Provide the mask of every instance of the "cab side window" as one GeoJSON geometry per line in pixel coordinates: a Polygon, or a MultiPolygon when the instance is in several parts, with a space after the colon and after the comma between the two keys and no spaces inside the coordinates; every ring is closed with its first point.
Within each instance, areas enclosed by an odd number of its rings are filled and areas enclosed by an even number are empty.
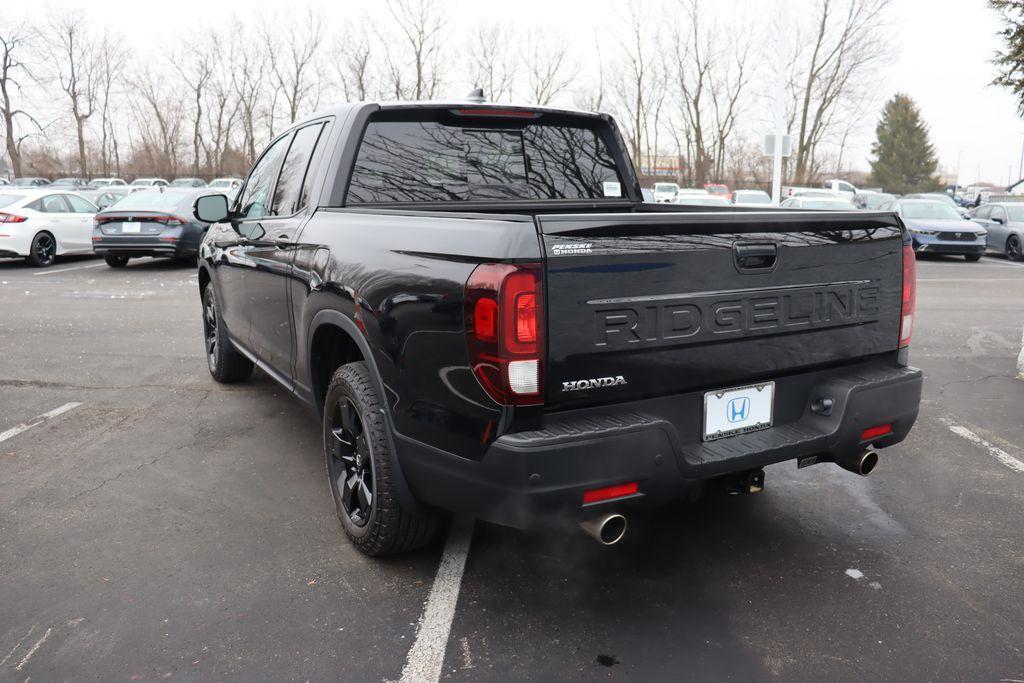
{"type": "Polygon", "coordinates": [[[270,145],[256,164],[250,174],[246,182],[239,205],[240,218],[247,219],[261,218],[269,214],[272,187],[283,155],[292,136],[288,135],[279,139],[270,145]]]}
{"type": "Polygon", "coordinates": [[[998,220],[1005,224],[1006,222],[1006,213],[1003,207],[999,206],[992,207],[991,220],[995,221],[998,220]]]}
{"type": "Polygon", "coordinates": [[[980,220],[988,220],[991,214],[992,208],[991,206],[982,206],[977,209],[974,214],[973,217],[980,220]]]}
{"type": "Polygon", "coordinates": [[[274,215],[287,216],[295,214],[305,206],[308,199],[308,192],[303,192],[304,183],[315,147],[323,129],[323,123],[318,123],[298,130],[284,159],[274,194],[272,209],[274,215]]]}

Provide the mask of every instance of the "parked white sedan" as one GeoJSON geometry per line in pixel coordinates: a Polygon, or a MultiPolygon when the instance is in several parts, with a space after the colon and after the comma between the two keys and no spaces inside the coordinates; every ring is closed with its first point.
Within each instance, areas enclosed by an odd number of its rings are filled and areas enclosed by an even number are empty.
{"type": "Polygon", "coordinates": [[[0,257],[24,257],[30,266],[47,267],[53,264],[57,256],[93,253],[92,244],[93,219],[98,207],[73,192],[42,189],[5,187],[0,190],[0,257]]]}

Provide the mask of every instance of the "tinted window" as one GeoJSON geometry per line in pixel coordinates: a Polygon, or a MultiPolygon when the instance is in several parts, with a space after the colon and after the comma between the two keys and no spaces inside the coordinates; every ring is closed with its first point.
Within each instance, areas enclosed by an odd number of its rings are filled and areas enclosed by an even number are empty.
{"type": "Polygon", "coordinates": [[[275,215],[292,215],[305,206],[306,199],[303,195],[303,185],[311,157],[324,124],[317,124],[305,127],[297,131],[283,162],[274,195],[272,211],[275,215]]]}
{"type": "Polygon", "coordinates": [[[960,219],[960,215],[953,209],[943,203],[927,201],[909,202],[901,204],[900,209],[900,213],[904,218],[915,219],[922,219],[951,220],[960,219]]]}
{"type": "Polygon", "coordinates": [[[65,197],[66,201],[70,204],[72,212],[77,213],[95,213],[97,209],[95,206],[88,201],[78,196],[72,195],[66,195],[65,197]]]}
{"type": "Polygon", "coordinates": [[[28,208],[38,211],[48,213],[69,213],[69,208],[65,203],[61,195],[48,195],[37,200],[28,205],[28,208]]]}
{"type": "Polygon", "coordinates": [[[282,155],[287,148],[287,144],[291,136],[285,136],[273,143],[255,165],[248,179],[241,198],[240,207],[240,213],[243,218],[259,218],[267,215],[269,208],[270,192],[279,164],[282,155]]]}
{"type": "Polygon", "coordinates": [[[570,125],[543,125],[535,123],[471,124],[459,119],[450,121],[373,121],[369,124],[359,151],[347,197],[349,203],[448,201],[521,199],[589,199],[624,196],[614,158],[596,130],[570,125]]]}

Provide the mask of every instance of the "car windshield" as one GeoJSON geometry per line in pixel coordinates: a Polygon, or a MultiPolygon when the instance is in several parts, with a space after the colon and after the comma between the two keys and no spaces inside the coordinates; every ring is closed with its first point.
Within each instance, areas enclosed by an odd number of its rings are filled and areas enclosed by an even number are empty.
{"type": "Polygon", "coordinates": [[[876,209],[893,200],[894,196],[890,194],[882,193],[865,195],[863,200],[865,209],[876,209]]]}
{"type": "Polygon", "coordinates": [[[679,202],[680,204],[689,205],[707,205],[728,206],[729,202],[723,197],[712,196],[686,195],[679,202]]]}
{"type": "Polygon", "coordinates": [[[0,208],[7,206],[20,200],[24,199],[24,195],[8,194],[0,194],[0,208]]]}
{"type": "Polygon", "coordinates": [[[959,220],[961,217],[953,208],[937,201],[923,201],[919,202],[908,202],[900,204],[900,213],[904,218],[911,219],[959,220]]]}
{"type": "Polygon", "coordinates": [[[231,181],[225,180],[215,180],[210,183],[210,187],[227,187],[231,185],[231,181]]]}
{"type": "Polygon", "coordinates": [[[1009,215],[1009,220],[1013,222],[1024,222],[1024,204],[1020,205],[1005,207],[1009,215]]]}
{"type": "Polygon", "coordinates": [[[78,179],[74,178],[59,178],[52,182],[55,185],[73,185],[78,183],[78,179]]]}
{"type": "Polygon", "coordinates": [[[949,195],[938,193],[930,194],[925,194],[917,195],[911,198],[926,199],[933,202],[939,202],[950,207],[956,207],[956,203],[954,201],[949,195]]]}
{"type": "Polygon", "coordinates": [[[835,200],[821,199],[803,199],[800,204],[800,208],[818,210],[843,210],[852,209],[853,206],[847,202],[835,200]]]}
{"type": "Polygon", "coordinates": [[[430,117],[419,120],[371,120],[366,129],[352,174],[347,199],[349,204],[491,200],[535,200],[623,198],[625,189],[618,174],[618,166],[604,138],[606,130],[590,127],[588,121],[575,118],[562,124],[522,121],[516,125],[469,121],[438,113],[438,121],[430,117]]]}
{"type": "Polygon", "coordinates": [[[740,192],[735,195],[737,202],[756,204],[767,204],[771,203],[771,199],[767,194],[759,192],[740,192]]]}
{"type": "Polygon", "coordinates": [[[133,186],[146,186],[151,185],[153,181],[150,179],[137,179],[130,184],[133,186]]]}
{"type": "Polygon", "coordinates": [[[654,192],[675,192],[679,190],[678,185],[670,183],[656,183],[654,186],[654,192]]]}
{"type": "Polygon", "coordinates": [[[194,195],[190,192],[172,191],[142,191],[128,195],[118,202],[117,210],[164,211],[172,209],[194,195]]]}

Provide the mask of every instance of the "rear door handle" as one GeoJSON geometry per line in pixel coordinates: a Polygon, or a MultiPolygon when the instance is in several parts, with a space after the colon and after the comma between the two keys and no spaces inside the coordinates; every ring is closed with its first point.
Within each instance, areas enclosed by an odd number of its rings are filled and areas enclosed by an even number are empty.
{"type": "Polygon", "coordinates": [[[752,243],[748,244],[734,244],[734,251],[735,265],[740,272],[765,272],[773,270],[777,261],[777,245],[773,243],[752,243]]]}

